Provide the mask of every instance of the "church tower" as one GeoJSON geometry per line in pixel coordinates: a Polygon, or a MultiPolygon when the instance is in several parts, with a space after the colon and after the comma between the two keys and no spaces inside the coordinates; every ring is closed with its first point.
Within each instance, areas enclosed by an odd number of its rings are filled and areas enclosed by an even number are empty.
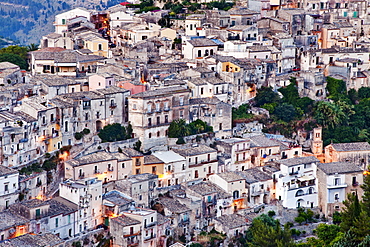
{"type": "Polygon", "coordinates": [[[320,127],[316,128],[314,128],[313,133],[313,135],[311,147],[311,151],[315,156],[323,154],[323,149],[322,132],[322,128],[320,127]]]}

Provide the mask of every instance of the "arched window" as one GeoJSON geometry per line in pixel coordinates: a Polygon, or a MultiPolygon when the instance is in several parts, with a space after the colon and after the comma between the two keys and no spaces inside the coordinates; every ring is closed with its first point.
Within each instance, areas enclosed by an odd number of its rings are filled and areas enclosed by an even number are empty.
{"type": "Polygon", "coordinates": [[[304,194],[303,190],[298,190],[296,193],[295,197],[296,195],[296,197],[304,195],[304,194]]]}

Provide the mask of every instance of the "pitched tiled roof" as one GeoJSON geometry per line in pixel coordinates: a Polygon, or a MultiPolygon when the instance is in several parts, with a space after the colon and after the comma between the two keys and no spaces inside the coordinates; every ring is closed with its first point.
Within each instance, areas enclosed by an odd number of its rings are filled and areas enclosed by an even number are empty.
{"type": "Polygon", "coordinates": [[[358,151],[370,151],[370,144],[367,142],[354,142],[352,143],[335,143],[331,144],[335,150],[341,152],[358,151]]]}
{"type": "Polygon", "coordinates": [[[276,162],[284,165],[289,167],[292,166],[303,164],[314,163],[318,163],[320,162],[316,157],[312,156],[308,156],[306,157],[298,157],[287,159],[280,160],[276,161],[276,162]]]}
{"type": "Polygon", "coordinates": [[[127,226],[136,225],[141,224],[141,222],[137,220],[124,215],[119,216],[114,218],[111,218],[111,221],[113,221],[124,227],[127,226]]]}
{"type": "Polygon", "coordinates": [[[355,164],[351,162],[335,162],[331,163],[328,163],[318,164],[318,168],[328,175],[339,174],[352,173],[361,172],[363,171],[360,167],[355,164]]]}
{"type": "Polygon", "coordinates": [[[222,226],[225,226],[229,228],[230,229],[232,229],[248,225],[248,219],[241,215],[237,214],[234,214],[230,215],[223,215],[214,219],[219,222],[220,222],[222,226]]]}
{"type": "Polygon", "coordinates": [[[166,208],[173,213],[178,214],[179,214],[186,212],[191,210],[185,205],[181,203],[175,199],[167,197],[161,197],[160,199],[159,197],[159,202],[166,208]]]}
{"type": "Polygon", "coordinates": [[[8,229],[12,227],[26,224],[26,223],[30,221],[26,218],[22,216],[7,210],[0,212],[0,231],[2,231],[8,229]]]}
{"type": "Polygon", "coordinates": [[[216,43],[210,39],[204,38],[197,38],[195,39],[187,41],[193,46],[196,47],[216,46],[218,46],[217,43],[216,43]]]}
{"type": "Polygon", "coordinates": [[[14,169],[10,168],[0,165],[0,176],[11,175],[9,174],[14,174],[18,173],[18,171],[14,169]]]}
{"type": "Polygon", "coordinates": [[[254,183],[269,180],[273,177],[257,168],[253,168],[242,171],[238,172],[239,175],[243,177],[246,181],[246,183],[250,184],[254,183]]]}
{"type": "Polygon", "coordinates": [[[243,177],[236,172],[231,171],[229,172],[225,172],[217,174],[220,177],[226,181],[229,182],[239,181],[244,179],[243,177]]]}
{"type": "Polygon", "coordinates": [[[145,155],[144,158],[144,165],[147,164],[163,164],[164,162],[155,156],[153,155],[145,155]]]}
{"type": "Polygon", "coordinates": [[[267,147],[280,146],[279,142],[275,140],[271,139],[268,138],[263,135],[257,135],[259,136],[254,136],[249,138],[251,142],[251,147],[267,147]]]}
{"type": "Polygon", "coordinates": [[[175,87],[170,87],[162,88],[154,90],[151,90],[135,94],[129,97],[134,98],[152,98],[171,95],[172,94],[187,92],[190,92],[190,90],[180,86],[173,86],[175,87]]]}
{"type": "Polygon", "coordinates": [[[198,146],[194,146],[188,147],[188,146],[183,148],[182,146],[176,146],[172,148],[173,151],[179,154],[184,157],[197,155],[202,154],[217,152],[216,150],[206,145],[200,144],[198,146]]]}

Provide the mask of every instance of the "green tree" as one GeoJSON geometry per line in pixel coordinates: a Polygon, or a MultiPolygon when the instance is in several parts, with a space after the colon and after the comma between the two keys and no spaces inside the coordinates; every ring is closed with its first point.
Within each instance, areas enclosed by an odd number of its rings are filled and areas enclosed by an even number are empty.
{"type": "Polygon", "coordinates": [[[361,87],[358,91],[358,95],[359,99],[361,99],[370,98],[370,87],[361,87]]]}
{"type": "Polygon", "coordinates": [[[232,110],[232,118],[233,120],[240,119],[247,119],[251,118],[252,114],[249,114],[248,111],[250,108],[249,104],[242,104],[237,108],[233,107],[232,110]]]}
{"type": "Polygon", "coordinates": [[[293,105],[285,103],[283,103],[275,108],[274,114],[277,118],[282,120],[286,122],[288,122],[292,120],[296,117],[297,113],[296,110],[293,105]]]}
{"type": "Polygon", "coordinates": [[[278,94],[277,93],[273,91],[271,87],[261,87],[261,88],[257,90],[257,93],[255,98],[254,99],[255,104],[258,108],[259,107],[267,103],[276,103],[280,102],[280,98],[278,94]]]}
{"type": "Polygon", "coordinates": [[[352,228],[353,232],[356,237],[356,240],[361,241],[368,235],[370,235],[370,218],[366,212],[362,210],[360,213],[359,217],[354,220],[354,227],[352,228]]]}
{"type": "Polygon", "coordinates": [[[134,143],[133,147],[136,151],[140,152],[141,151],[141,147],[142,143],[139,139],[138,141],[134,143]]]}
{"type": "Polygon", "coordinates": [[[247,235],[250,234],[251,238],[248,241],[248,246],[255,247],[293,247],[294,243],[291,237],[291,232],[288,226],[286,225],[282,228],[279,221],[275,220],[268,216],[263,214],[253,220],[252,225],[249,229],[247,235]]]}
{"type": "Polygon", "coordinates": [[[342,221],[340,225],[341,228],[343,232],[345,232],[349,231],[351,227],[355,226],[355,222],[358,218],[360,216],[361,210],[361,206],[358,197],[357,193],[353,195],[351,193],[347,195],[347,200],[343,201],[343,203],[345,206],[342,211],[341,216],[342,221]]]}
{"type": "MultiPolygon", "coordinates": [[[[370,175],[367,173],[365,173],[363,179],[363,183],[361,186],[362,190],[363,188],[363,192],[362,201],[363,209],[370,217],[370,175]]],[[[369,170],[370,168],[370,167],[368,168],[369,170]]]]}
{"type": "Polygon", "coordinates": [[[296,85],[294,84],[296,83],[292,83],[286,87],[283,87],[277,90],[283,95],[283,96],[282,100],[287,103],[289,104],[296,105],[297,102],[300,97],[299,96],[298,90],[296,85]]]}
{"type": "Polygon", "coordinates": [[[116,123],[107,125],[101,130],[98,135],[102,140],[102,142],[111,142],[125,140],[127,139],[127,135],[125,127],[120,125],[119,123],[116,123]]]}
{"type": "Polygon", "coordinates": [[[358,247],[359,242],[355,240],[356,237],[352,230],[349,230],[331,246],[334,247],[358,247]]]}
{"type": "Polygon", "coordinates": [[[39,50],[38,49],[38,45],[33,43],[31,43],[31,44],[27,46],[27,50],[28,52],[33,51],[39,50]]]}
{"type": "Polygon", "coordinates": [[[173,121],[172,121],[169,127],[168,132],[168,137],[172,138],[176,138],[183,137],[189,135],[190,132],[188,127],[184,119],[177,119],[173,121]]]}
{"type": "Polygon", "coordinates": [[[26,60],[23,59],[23,58],[16,54],[6,53],[0,53],[0,62],[9,62],[19,66],[22,69],[28,69],[28,66],[26,60]]]}
{"type": "Polygon", "coordinates": [[[319,239],[325,243],[325,245],[329,246],[329,245],[337,236],[337,235],[340,231],[340,227],[337,225],[319,224],[317,228],[316,229],[316,234],[319,239]]]}
{"type": "Polygon", "coordinates": [[[347,91],[346,87],[346,83],[342,80],[339,80],[331,77],[327,77],[326,79],[327,83],[327,88],[329,96],[332,99],[337,100],[341,98],[341,95],[346,95],[347,91]]]}
{"type": "Polygon", "coordinates": [[[333,128],[338,125],[342,123],[347,117],[340,106],[337,105],[337,104],[326,101],[320,101],[316,103],[314,113],[314,117],[320,125],[325,126],[323,127],[333,128]]]}

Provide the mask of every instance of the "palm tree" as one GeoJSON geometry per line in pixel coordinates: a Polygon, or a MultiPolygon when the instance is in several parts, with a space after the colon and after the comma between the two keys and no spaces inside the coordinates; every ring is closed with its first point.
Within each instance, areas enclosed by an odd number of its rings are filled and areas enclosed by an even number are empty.
{"type": "Polygon", "coordinates": [[[27,46],[27,50],[29,51],[33,51],[38,50],[38,45],[33,43],[31,43],[31,44],[27,46]]]}

